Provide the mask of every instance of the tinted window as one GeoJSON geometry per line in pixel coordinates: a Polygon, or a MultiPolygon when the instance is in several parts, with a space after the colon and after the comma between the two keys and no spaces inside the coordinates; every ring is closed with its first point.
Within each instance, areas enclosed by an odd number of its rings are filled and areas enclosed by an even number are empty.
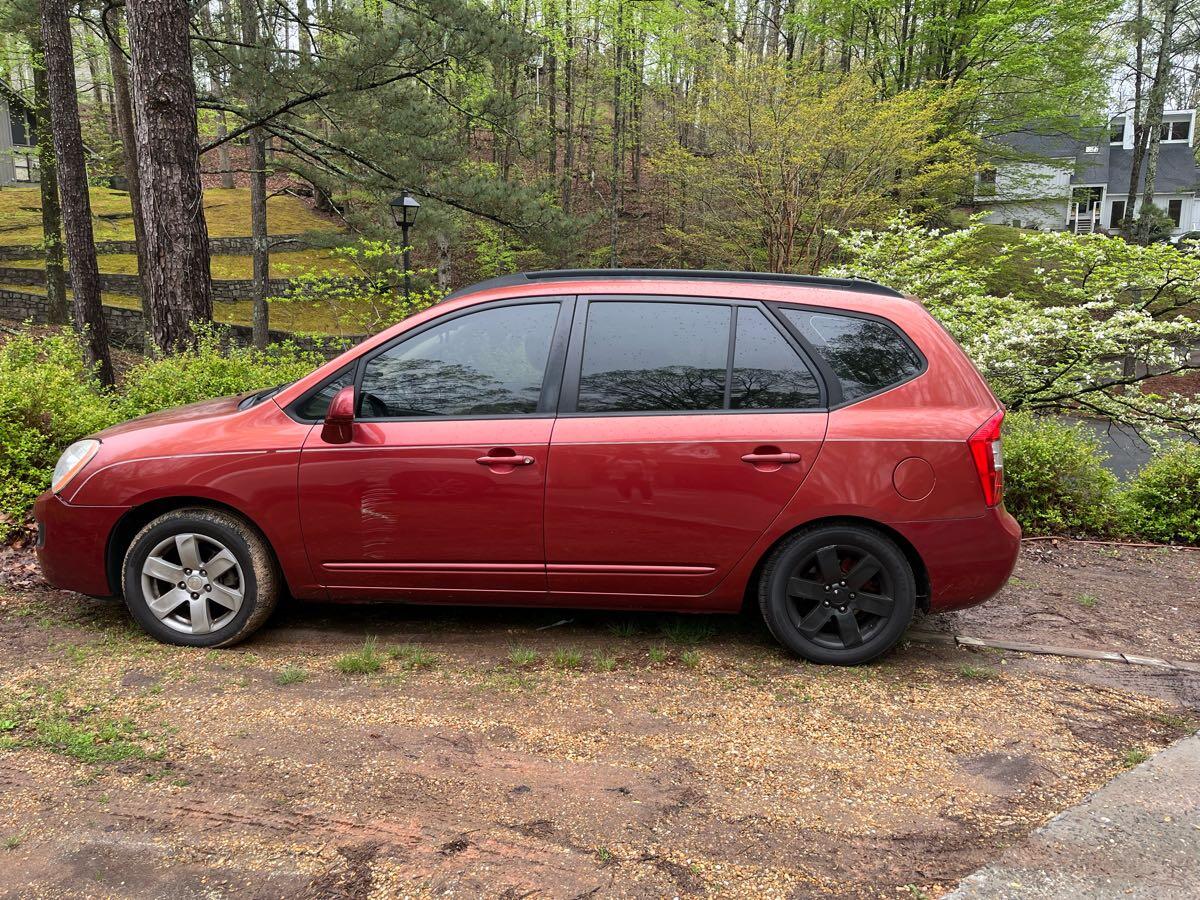
{"type": "Polygon", "coordinates": [[[818,406],[820,401],[819,389],[813,373],[761,311],[750,308],[738,308],[737,329],[731,391],[731,409],[800,409],[818,406]]]}
{"type": "Polygon", "coordinates": [[[853,400],[913,377],[921,371],[922,362],[911,348],[891,326],[876,320],[816,311],[784,308],[783,314],[815,348],[840,380],[844,400],[853,400]]]}
{"type": "Polygon", "coordinates": [[[577,410],[584,412],[704,410],[723,409],[731,309],[727,306],[660,302],[606,302],[589,303],[577,410]]]}
{"type": "Polygon", "coordinates": [[[15,104],[11,104],[9,109],[10,125],[12,140],[13,145],[27,146],[32,144],[26,132],[26,113],[15,104]]]}
{"type": "Polygon", "coordinates": [[[461,316],[430,328],[368,361],[361,384],[360,413],[364,418],[415,416],[452,416],[536,413],[559,307],[555,302],[488,309],[461,316]]]}
{"type": "Polygon", "coordinates": [[[324,418],[334,396],[343,388],[353,383],[353,367],[341,372],[295,408],[295,414],[304,419],[320,420],[324,418]]]}

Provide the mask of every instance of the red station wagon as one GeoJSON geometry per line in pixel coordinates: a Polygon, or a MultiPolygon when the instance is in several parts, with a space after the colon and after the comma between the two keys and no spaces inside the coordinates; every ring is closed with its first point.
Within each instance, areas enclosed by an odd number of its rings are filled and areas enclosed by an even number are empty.
{"type": "Polygon", "coordinates": [[[894,646],[918,609],[941,611],[981,603],[1005,585],[1018,553],[1020,528],[1002,506],[1001,407],[968,358],[921,306],[878,284],[856,280],[697,271],[597,270],[537,272],[503,277],[468,288],[357,346],[295,383],[258,393],[194,404],[121,424],[69,447],[36,507],[39,558],[47,579],[59,587],[97,596],[121,595],[140,625],[162,642],[205,647],[233,645],[263,625],[281,595],[317,600],[566,606],[687,612],[731,612],[753,598],[775,638],[799,655],[821,663],[862,663],[894,646]]]}

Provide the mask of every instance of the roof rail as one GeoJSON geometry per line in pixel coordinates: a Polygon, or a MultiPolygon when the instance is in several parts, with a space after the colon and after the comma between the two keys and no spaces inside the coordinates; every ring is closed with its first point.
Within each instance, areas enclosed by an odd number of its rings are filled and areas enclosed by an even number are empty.
{"type": "Polygon", "coordinates": [[[900,292],[872,281],[861,279],[789,274],[706,270],[630,268],[597,269],[565,269],[536,271],[499,276],[455,291],[444,299],[449,299],[488,289],[559,280],[603,279],[654,279],[711,280],[784,284],[869,293],[898,297],[903,296],[900,292]]]}

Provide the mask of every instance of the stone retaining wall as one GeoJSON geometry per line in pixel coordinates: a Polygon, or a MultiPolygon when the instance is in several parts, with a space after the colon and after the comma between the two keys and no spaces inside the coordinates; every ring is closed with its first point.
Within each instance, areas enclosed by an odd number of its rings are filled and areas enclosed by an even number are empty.
{"type": "MultiPolygon", "coordinates": [[[[145,324],[141,310],[104,305],[103,312],[113,345],[139,351],[144,347],[145,324]]],[[[34,294],[0,289],[0,317],[21,321],[30,320],[39,324],[48,322],[49,306],[45,299],[34,294]]],[[[328,347],[319,339],[272,329],[269,333],[271,342],[289,340],[306,350],[315,350],[329,357],[341,352],[341,346],[328,347]]],[[[221,326],[227,330],[232,340],[240,346],[250,346],[252,342],[252,330],[250,326],[227,324],[221,326]]],[[[344,338],[329,338],[330,341],[343,341],[357,345],[365,336],[349,336],[344,338]]]]}
{"type": "MultiPolygon", "coordinates": [[[[249,279],[212,280],[211,289],[214,301],[225,302],[251,299],[253,295],[253,281],[249,279]]],[[[0,284],[44,286],[46,282],[45,269],[14,266],[0,266],[0,284]]],[[[100,273],[101,290],[105,291],[136,296],[139,290],[137,275],[106,273],[100,273]]],[[[270,279],[268,297],[285,294],[291,283],[290,279],[270,279]]]]}
{"type": "MultiPolygon", "coordinates": [[[[249,255],[253,250],[251,237],[209,237],[210,254],[249,255]]],[[[0,260],[27,259],[40,258],[44,252],[40,247],[28,245],[19,246],[0,246],[0,260]]],[[[274,250],[282,251],[304,249],[308,246],[301,234],[276,234],[269,237],[270,247],[274,250]]],[[[111,254],[136,253],[136,243],[131,240],[97,241],[95,245],[97,254],[111,254]]]]}

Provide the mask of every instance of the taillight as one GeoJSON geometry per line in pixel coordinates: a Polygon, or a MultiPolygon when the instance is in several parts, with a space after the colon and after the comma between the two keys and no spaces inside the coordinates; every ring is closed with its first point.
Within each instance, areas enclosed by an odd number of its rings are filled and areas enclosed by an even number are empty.
{"type": "Polygon", "coordinates": [[[1000,503],[1003,493],[1003,461],[1001,445],[1001,425],[1005,414],[1002,408],[980,426],[968,440],[971,455],[978,474],[987,507],[994,507],[1000,503]]]}

